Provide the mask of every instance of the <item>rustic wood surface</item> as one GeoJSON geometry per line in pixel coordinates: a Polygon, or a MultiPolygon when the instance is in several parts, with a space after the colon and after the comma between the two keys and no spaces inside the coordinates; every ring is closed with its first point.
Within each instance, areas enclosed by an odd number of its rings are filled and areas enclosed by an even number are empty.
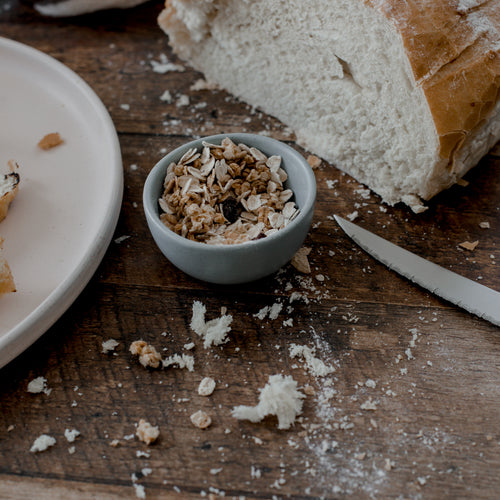
{"type": "Polygon", "coordinates": [[[468,187],[455,186],[432,201],[427,212],[417,216],[403,207],[385,207],[375,195],[363,196],[361,185],[325,162],[317,171],[318,197],[314,222],[306,243],[311,249],[312,275],[300,275],[290,264],[274,276],[243,286],[215,286],[196,281],[174,268],[157,250],[145,224],[141,200],[143,183],[150,168],[169,150],[197,136],[238,131],[264,133],[297,147],[292,133],[276,120],[220,91],[189,89],[200,76],[189,69],[161,74],[152,71],[152,61],[160,61],[163,54],[178,64],[156,22],[161,2],[151,2],[133,9],[58,20],[42,18],[28,6],[13,1],[0,3],[0,34],[42,50],[70,67],[90,84],[107,107],[118,131],[122,150],[125,187],[121,216],[111,244],[93,279],[71,307],[39,341],[0,371],[0,499],[86,499],[135,498],[143,486],[147,498],[196,498],[207,495],[252,498],[497,498],[500,490],[500,330],[418,288],[370,258],[345,237],[330,216],[359,212],[358,223],[429,259],[499,290],[500,149],[499,145],[467,175],[468,187]],[[302,388],[308,386],[302,415],[290,430],[279,430],[274,416],[256,424],[231,417],[233,406],[258,404],[259,391],[273,374],[292,375],[302,388]],[[183,346],[194,341],[195,369],[146,370],[127,352],[131,342],[143,338],[168,354],[187,352],[183,346]],[[209,318],[219,317],[222,306],[234,317],[228,343],[207,350],[189,327],[194,300],[204,302],[209,318]],[[289,357],[290,343],[315,347],[317,357],[336,370],[324,378],[308,372],[303,360],[289,357]],[[160,427],[160,439],[149,447],[132,437],[141,417],[160,427]],[[201,431],[192,425],[189,416],[201,408],[212,416],[213,426],[201,431]],[[56,438],[56,445],[42,453],[30,453],[32,443],[43,432],[56,438]],[[27,393],[27,384],[36,377],[45,376],[51,394],[27,393]],[[198,396],[197,386],[206,375],[217,381],[216,391],[209,397],[198,396]],[[276,319],[257,319],[256,312],[279,301],[284,308],[276,319]],[[112,338],[120,342],[114,353],[102,354],[102,342],[112,338]],[[77,429],[81,435],[71,444],[63,435],[66,429],[77,429]],[[478,240],[479,244],[473,252],[459,248],[458,243],[478,240]],[[293,291],[301,292],[308,300],[289,301],[293,291]],[[165,89],[171,92],[173,103],[159,100],[165,89]],[[187,107],[175,103],[182,94],[190,97],[187,107]],[[482,221],[490,222],[490,229],[479,228],[482,221]]]}

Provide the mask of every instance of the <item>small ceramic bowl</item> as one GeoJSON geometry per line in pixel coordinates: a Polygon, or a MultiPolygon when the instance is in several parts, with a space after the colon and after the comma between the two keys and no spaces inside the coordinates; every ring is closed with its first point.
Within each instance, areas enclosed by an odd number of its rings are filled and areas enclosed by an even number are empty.
{"type": "Polygon", "coordinates": [[[303,156],[286,144],[264,136],[240,133],[233,133],[210,136],[193,141],[176,149],[168,154],[153,167],[146,180],[143,193],[143,204],[148,226],[158,247],[171,263],[192,277],[208,282],[220,284],[235,284],[253,281],[269,275],[278,270],[289,261],[301,246],[309,230],[312,219],[316,194],[316,183],[313,171],[303,156]],[[282,229],[266,237],[238,244],[215,245],[192,241],[177,234],[165,226],[160,219],[160,209],[158,201],[162,194],[167,168],[171,162],[177,162],[190,147],[201,151],[203,141],[219,145],[226,136],[236,143],[243,143],[250,147],[255,147],[268,156],[277,155],[282,157],[282,168],[286,171],[288,178],[283,185],[294,192],[293,200],[300,211],[297,217],[282,229]]]}

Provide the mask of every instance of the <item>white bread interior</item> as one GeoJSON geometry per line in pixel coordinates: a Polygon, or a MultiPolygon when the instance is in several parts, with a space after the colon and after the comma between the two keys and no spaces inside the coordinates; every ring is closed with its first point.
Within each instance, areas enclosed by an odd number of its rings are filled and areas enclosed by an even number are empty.
{"type": "Polygon", "coordinates": [[[294,130],[299,144],[345,171],[380,195],[390,205],[403,201],[418,211],[422,208],[421,199],[427,200],[460,179],[500,138],[500,0],[225,0],[167,0],[159,22],[175,52],[203,74],[208,81],[226,89],[243,100],[275,116],[294,130]]]}

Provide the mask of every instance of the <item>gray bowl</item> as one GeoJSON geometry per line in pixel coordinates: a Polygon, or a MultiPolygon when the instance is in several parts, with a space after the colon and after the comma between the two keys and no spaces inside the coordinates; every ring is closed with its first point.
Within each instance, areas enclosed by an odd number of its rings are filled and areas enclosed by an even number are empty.
{"type": "Polygon", "coordinates": [[[143,205],[148,225],[154,240],[161,251],[171,263],[192,277],[208,282],[220,284],[235,284],[253,281],[269,275],[278,270],[289,261],[301,246],[309,230],[312,219],[316,194],[316,183],[314,173],[305,159],[296,151],[288,145],[268,137],[251,134],[234,133],[210,136],[193,141],[176,149],[168,154],[153,167],[146,180],[143,193],[143,205]],[[299,215],[284,228],[264,238],[243,243],[226,245],[214,245],[192,241],[177,234],[166,227],[160,220],[160,210],[158,201],[163,191],[163,182],[170,162],[177,162],[188,149],[193,148],[201,150],[203,141],[219,144],[227,136],[236,144],[243,143],[250,147],[256,147],[268,156],[277,155],[282,156],[282,167],[289,175],[284,187],[292,189],[296,206],[300,209],[299,215]]]}

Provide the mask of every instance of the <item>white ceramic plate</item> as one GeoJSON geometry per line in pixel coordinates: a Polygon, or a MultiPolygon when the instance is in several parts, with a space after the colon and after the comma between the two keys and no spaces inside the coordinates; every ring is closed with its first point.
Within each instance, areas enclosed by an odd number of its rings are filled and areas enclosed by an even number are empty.
{"type": "Polygon", "coordinates": [[[107,110],[93,91],[79,76],[48,55],[19,43],[0,37],[0,173],[8,173],[7,161],[13,159],[18,163],[21,180],[18,194],[11,206],[6,219],[0,223],[0,236],[4,238],[4,254],[12,270],[17,291],[0,297],[0,368],[6,364],[40,337],[67,309],[89,281],[103,257],[112,237],[120,211],[123,189],[123,175],[120,148],[116,132],[107,110]],[[45,152],[37,146],[38,141],[49,132],[59,132],[65,143],[45,152]]]}

